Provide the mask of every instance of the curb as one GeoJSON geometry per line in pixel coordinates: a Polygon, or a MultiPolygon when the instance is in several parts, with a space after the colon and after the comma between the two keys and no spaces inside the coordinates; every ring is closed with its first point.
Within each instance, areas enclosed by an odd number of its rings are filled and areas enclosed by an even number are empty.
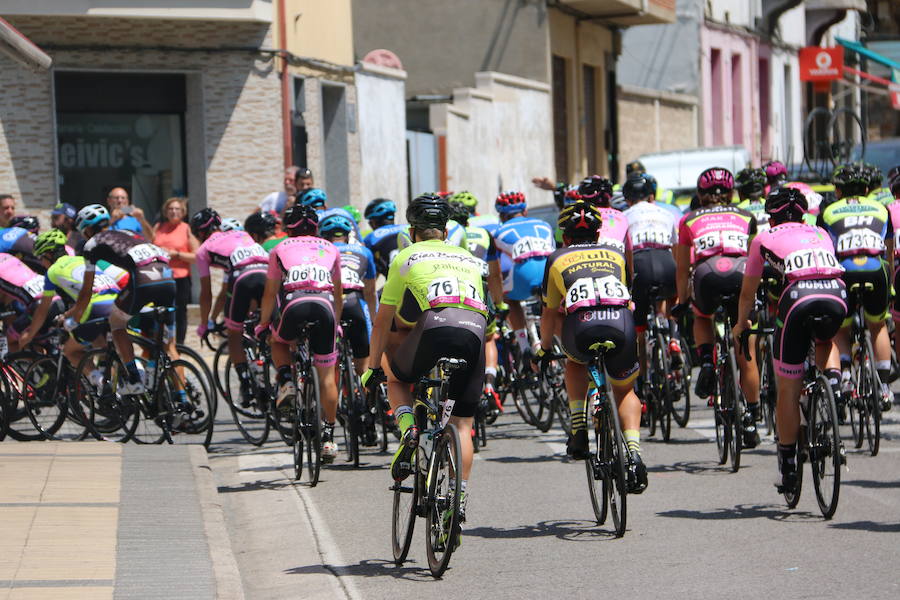
{"type": "Polygon", "coordinates": [[[206,449],[201,446],[192,446],[188,449],[203,520],[204,527],[212,563],[216,590],[216,598],[224,600],[244,600],[244,590],[237,562],[233,552],[225,521],[222,506],[208,461],[206,449]]]}

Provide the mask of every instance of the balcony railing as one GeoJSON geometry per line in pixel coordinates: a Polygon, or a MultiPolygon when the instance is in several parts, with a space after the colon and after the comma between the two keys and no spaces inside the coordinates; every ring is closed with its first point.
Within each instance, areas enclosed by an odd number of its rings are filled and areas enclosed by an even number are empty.
{"type": "Polygon", "coordinates": [[[614,24],[624,26],[633,25],[674,23],[676,19],[676,0],[561,0],[560,4],[564,5],[587,16],[604,19],[614,24]]]}
{"type": "Polygon", "coordinates": [[[180,0],[176,2],[169,0],[46,0],[39,2],[32,0],[3,0],[0,4],[0,16],[14,15],[79,16],[206,20],[272,22],[273,12],[271,0],[180,0]]]}

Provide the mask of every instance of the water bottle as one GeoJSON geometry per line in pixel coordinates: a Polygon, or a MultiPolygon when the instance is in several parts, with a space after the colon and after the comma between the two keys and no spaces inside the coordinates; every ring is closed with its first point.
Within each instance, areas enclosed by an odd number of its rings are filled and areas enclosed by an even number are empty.
{"type": "Polygon", "coordinates": [[[260,389],[265,389],[265,376],[262,359],[258,359],[249,362],[249,367],[253,377],[260,389]]]}
{"type": "Polygon", "coordinates": [[[147,389],[153,389],[155,384],[156,364],[155,360],[148,360],[147,363],[146,369],[144,372],[145,378],[145,385],[147,389]]]}

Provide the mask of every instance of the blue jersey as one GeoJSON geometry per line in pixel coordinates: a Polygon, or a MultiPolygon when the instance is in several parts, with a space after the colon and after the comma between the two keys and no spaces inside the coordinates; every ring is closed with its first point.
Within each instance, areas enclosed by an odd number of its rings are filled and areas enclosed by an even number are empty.
{"type": "Polygon", "coordinates": [[[143,229],[138,219],[130,215],[126,215],[112,223],[109,228],[113,230],[120,230],[131,231],[139,235],[143,236],[143,229]]]}
{"type": "Polygon", "coordinates": [[[33,238],[26,229],[18,227],[4,228],[0,230],[0,252],[12,254],[17,254],[25,252],[31,255],[33,248],[33,238]]]}
{"type": "Polygon", "coordinates": [[[341,267],[341,281],[344,293],[352,291],[363,291],[366,280],[374,280],[377,275],[373,254],[369,249],[358,243],[346,243],[338,242],[334,244],[340,253],[341,267]]]}
{"type": "Polygon", "coordinates": [[[377,272],[382,275],[387,276],[389,266],[391,261],[398,251],[398,236],[409,228],[407,225],[392,224],[380,227],[369,234],[364,241],[365,246],[370,250],[374,258],[377,272]]]}
{"type": "MultiPolygon", "coordinates": [[[[493,234],[496,246],[500,252],[512,262],[510,270],[504,277],[504,293],[508,299],[518,301],[525,300],[539,292],[547,258],[555,249],[554,232],[550,225],[539,219],[523,217],[514,217],[499,226],[493,234]]],[[[501,259],[501,269],[504,264],[501,259]]]]}

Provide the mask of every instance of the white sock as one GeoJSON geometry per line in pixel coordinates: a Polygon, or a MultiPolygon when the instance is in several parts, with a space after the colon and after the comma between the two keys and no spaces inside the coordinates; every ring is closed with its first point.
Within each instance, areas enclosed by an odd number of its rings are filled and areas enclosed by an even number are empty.
{"type": "Polygon", "coordinates": [[[523,328],[515,331],[516,338],[521,351],[523,352],[527,351],[530,347],[529,341],[528,339],[527,330],[523,328]]]}

